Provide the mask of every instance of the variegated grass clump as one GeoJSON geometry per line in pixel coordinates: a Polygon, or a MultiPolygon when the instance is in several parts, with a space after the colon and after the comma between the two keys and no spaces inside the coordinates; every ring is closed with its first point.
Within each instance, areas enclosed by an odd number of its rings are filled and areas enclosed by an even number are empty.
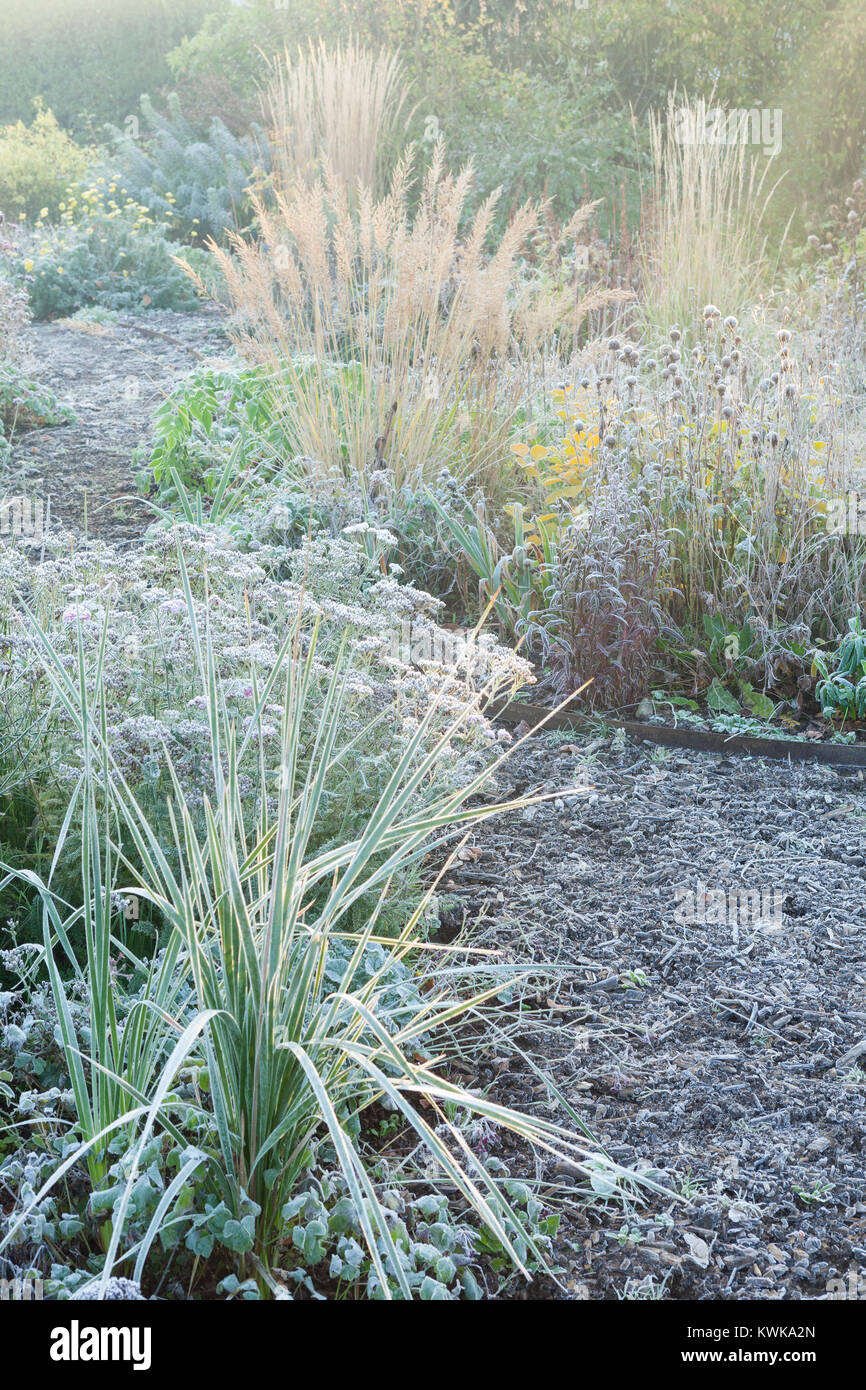
{"type": "Polygon", "coordinates": [[[385,1098],[414,1133],[428,1157],[425,1181],[458,1197],[519,1269],[543,1254],[491,1167],[474,1151],[456,1117],[464,1113],[509,1130],[542,1151],[568,1160],[595,1186],[603,1173],[609,1193],[632,1178],[558,1123],[508,1110],[451,1081],[444,1070],[457,1020],[502,990],[501,968],[479,989],[455,990],[453,970],[437,979],[408,1015],[390,1015],[380,999],[389,967],[421,952],[461,959],[464,949],[432,946],[419,928],[424,904],[409,913],[397,938],[383,931],[382,909],[394,882],[499,806],[466,807],[488,778],[484,771],[453,791],[430,793],[437,763],[457,740],[471,703],[441,723],[434,705],[390,762],[389,775],[360,832],[320,846],[317,824],[326,806],[329,769],[353,756],[357,738],[346,735],[351,670],[338,655],[322,688],[316,676],[318,624],[305,641],[300,613],[289,627],[269,673],[255,683],[251,720],[240,719],[221,679],[207,611],[200,610],[182,558],[181,579],[209,731],[210,787],[201,818],[189,807],[173,767],[167,832],[142,809],[111,749],[103,675],[109,628],[102,618],[91,697],[83,619],[76,622],[77,650],[72,666],[35,623],[30,625],[57,702],[77,735],[84,756],[57,847],[74,828],[80,836],[83,907],[69,911],[47,882],[25,873],[43,903],[44,946],[76,1114],[76,1138],[54,1172],[9,1221],[0,1251],[15,1246],[31,1217],[69,1171],[87,1166],[93,1209],[111,1213],[99,1230],[104,1257],[92,1290],[100,1297],[115,1273],[144,1280],[157,1238],[178,1227],[196,1235],[188,1185],[199,1172],[220,1204],[223,1245],[236,1254],[236,1278],[254,1277],[262,1293],[287,1297],[291,1260],[281,1240],[321,1138],[326,1136],[350,1195],[352,1218],[369,1253],[373,1296],[412,1298],[430,1283],[376,1190],[358,1121],[377,1098],[385,1098]],[[121,884],[149,903],[165,932],[166,950],[143,969],[147,984],[140,1003],[119,1020],[114,1000],[112,954],[131,955],[112,924],[113,891],[121,884]],[[182,1156],[144,1231],[131,1241],[125,1232],[144,1164],[159,1131],[172,1137],[182,1156]],[[278,718],[280,776],[275,790],[261,755],[256,789],[244,788],[245,754],[261,751],[263,726],[278,718]],[[179,1070],[194,1063],[207,1074],[207,1097],[183,1099],[176,1088],[179,1070]],[[123,1178],[102,1200],[109,1142],[122,1140],[123,1178]],[[69,984],[57,961],[64,955],[84,993],[84,1007],[71,1008],[69,984]],[[386,950],[381,968],[362,978],[358,970],[371,943],[386,950]],[[333,943],[347,947],[336,983],[327,968],[333,943]],[[85,931],[82,954],[72,944],[73,927],[85,931]]]}
{"type": "Polygon", "coordinates": [[[285,419],[287,437],[296,441],[298,472],[315,491],[317,475],[336,467],[368,486],[372,474],[385,469],[396,488],[428,482],[444,465],[497,491],[508,462],[507,442],[516,408],[570,352],[586,315],[600,298],[575,292],[558,254],[588,217],[587,208],[575,215],[554,246],[543,243],[541,206],[527,203],[514,213],[496,248],[487,248],[497,194],[462,227],[473,172],[447,173],[440,142],[415,196],[410,158],[400,161],[383,198],[359,184],[354,208],[344,184],[329,167],[311,187],[299,181],[278,190],[273,201],[255,200],[262,235],[258,243],[236,237],[230,252],[214,249],[238,316],[237,346],[248,359],[271,366],[279,383],[273,408],[285,419]],[[530,272],[525,258],[531,247],[535,262],[530,272]]]}

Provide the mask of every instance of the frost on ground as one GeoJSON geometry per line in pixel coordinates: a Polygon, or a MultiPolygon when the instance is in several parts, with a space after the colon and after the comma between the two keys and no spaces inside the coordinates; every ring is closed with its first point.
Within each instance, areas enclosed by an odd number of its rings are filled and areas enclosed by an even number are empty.
{"type": "MultiPolygon", "coordinates": [[[[790,1299],[866,1294],[866,1182],[862,1166],[866,1092],[866,788],[862,771],[672,753],[623,743],[545,735],[526,744],[500,774],[500,793],[582,787],[581,796],[546,802],[489,822],[472,837],[472,853],[448,871],[443,933],[451,938],[466,916],[466,943],[502,949],[507,960],[545,967],[504,1006],[505,1027],[617,1161],[653,1171],[682,1201],[651,1197],[642,1210],[602,1201],[571,1215],[561,1187],[574,1180],[551,1165],[545,1175],[550,1207],[564,1207],[559,1255],[565,1284],[577,1297],[626,1297],[790,1299]]],[[[509,1062],[490,1034],[475,1040],[479,1080],[495,1099],[567,1118],[529,1062],[509,1062]]]]}

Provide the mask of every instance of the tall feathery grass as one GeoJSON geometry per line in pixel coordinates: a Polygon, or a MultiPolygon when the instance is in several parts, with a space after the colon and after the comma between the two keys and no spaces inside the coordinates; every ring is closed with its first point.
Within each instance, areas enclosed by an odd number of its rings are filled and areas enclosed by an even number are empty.
{"type": "Polygon", "coordinates": [[[298,467],[311,487],[324,470],[369,482],[373,474],[385,474],[394,487],[423,484],[445,468],[500,488],[514,413],[544,378],[545,369],[569,352],[589,311],[616,293],[581,294],[563,273],[559,253],[588,217],[587,208],[577,213],[555,245],[542,246],[542,207],[528,203],[516,210],[495,249],[486,248],[498,195],[491,196],[463,228],[473,172],[447,173],[441,143],[423,176],[420,191],[413,189],[411,158],[401,159],[382,199],[360,186],[354,208],[344,184],[327,166],[322,181],[277,190],[273,200],[254,199],[262,235],[258,243],[236,237],[230,253],[214,248],[241,325],[235,341],[245,357],[274,369],[274,406],[295,449],[298,467]],[[524,258],[531,245],[536,259],[530,273],[524,258]]]}
{"type": "Polygon", "coordinates": [[[764,280],[767,248],[767,212],[777,185],[771,182],[772,159],[750,151],[742,140],[715,143],[706,138],[709,102],[670,93],[666,113],[650,113],[650,141],[653,171],[652,184],[644,212],[644,228],[641,244],[646,320],[655,329],[691,322],[704,304],[725,304],[736,311],[756,299],[764,280]]]}
{"type": "Polygon", "coordinates": [[[316,663],[316,633],[297,624],[285,637],[275,669],[254,691],[254,716],[239,728],[226,703],[209,634],[200,628],[187,579],[187,601],[209,714],[215,794],[198,817],[187,807],[177,778],[166,830],[145,815],[112,758],[104,715],[87,697],[91,672],[70,673],[44,636],[43,657],[61,705],[82,737],[83,774],[62,834],[77,820],[81,824],[86,959],[79,961],[68,938],[72,923],[47,884],[30,877],[43,898],[47,961],[71,1077],[80,1141],[13,1223],[2,1245],[8,1245],[41,1200],[73,1166],[87,1160],[94,1192],[103,1179],[107,1137],[126,1131],[129,1160],[104,1233],[105,1263],[95,1287],[97,1297],[114,1271],[141,1279],[161,1225],[183,1219],[176,1201],[193,1168],[204,1165],[210,1184],[236,1223],[241,1274],[258,1278],[263,1293],[279,1293],[279,1241],[284,1228],[283,1210],[308,1171],[317,1140],[327,1135],[348,1186],[383,1296],[409,1298],[416,1293],[357,1136],[359,1115],[380,1097],[401,1114],[438,1166],[438,1185],[464,1202],[520,1270],[527,1250],[544,1257],[492,1174],[467,1144],[454,1116],[469,1112],[575,1164],[594,1183],[605,1166],[613,1183],[627,1174],[554,1121],[520,1114],[450,1081],[435,1061],[447,1056],[455,1020],[482,1007],[502,989],[501,971],[462,995],[443,982],[396,1011],[383,1003],[389,969],[410,955],[456,949],[429,944],[420,925],[425,904],[418,905],[396,937],[385,930],[382,911],[393,885],[427,854],[502,807],[466,808],[497,764],[455,791],[424,796],[434,764],[466,719],[478,718],[474,700],[430,747],[432,709],[406,747],[359,838],[311,849],[330,768],[353,755],[344,717],[349,671],[339,659],[326,677],[316,663]],[[175,1073],[190,1058],[206,1063],[210,1086],[213,1145],[193,1148],[164,1193],[143,1237],[131,1244],[122,1237],[144,1146],[158,1125],[184,1143],[176,1122],[175,1073]],[[119,864],[137,893],[150,902],[167,930],[167,949],[150,970],[142,999],[118,1031],[111,991],[110,954],[119,948],[107,904],[119,864]],[[282,770],[275,783],[261,756],[257,794],[243,796],[240,766],[278,700],[281,705],[282,770]],[[84,1024],[72,1018],[64,976],[53,962],[58,944],[86,986],[84,1024]],[[314,686],[325,681],[312,747],[303,736],[314,686]],[[365,951],[374,942],[384,948],[384,963],[368,979],[359,969],[365,951]],[[334,943],[343,943],[345,964],[337,984],[327,968],[334,943]],[[363,927],[352,926],[360,903],[367,909],[363,927]]]}
{"type": "Polygon", "coordinates": [[[358,40],[352,40],[329,48],[323,41],[292,57],[287,49],[271,61],[269,78],[261,97],[263,116],[269,130],[276,182],[284,191],[298,181],[312,185],[326,167],[350,191],[360,186],[380,191],[389,155],[396,154],[409,83],[399,53],[383,51],[377,54],[363,47],[358,40]]]}

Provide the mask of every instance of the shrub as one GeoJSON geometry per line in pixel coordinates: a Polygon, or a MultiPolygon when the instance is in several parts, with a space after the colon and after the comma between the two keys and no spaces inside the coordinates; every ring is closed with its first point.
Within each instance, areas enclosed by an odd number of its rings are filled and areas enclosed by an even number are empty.
{"type": "Polygon", "coordinates": [[[21,120],[0,129],[0,210],[9,221],[35,220],[41,215],[55,217],[68,185],[83,175],[88,165],[88,155],[60,127],[52,112],[38,107],[31,126],[26,126],[21,120]]]}
{"type": "Polygon", "coordinates": [[[183,115],[177,94],[168,94],[166,115],[158,113],[147,95],[141,97],[141,110],[150,135],[139,139],[115,126],[107,127],[112,143],[111,163],[99,171],[127,189],[128,195],[169,226],[173,236],[187,240],[224,239],[228,231],[247,230],[251,210],[245,193],[259,163],[265,170],[269,163],[269,148],[263,132],[256,126],[244,139],[235,137],[217,116],[211,119],[206,131],[197,131],[183,115]]]}
{"type": "Polygon", "coordinates": [[[85,305],[99,305],[112,310],[142,310],[149,307],[179,309],[196,307],[199,301],[189,279],[174,258],[165,227],[155,222],[146,210],[114,184],[100,177],[92,184],[82,183],[70,189],[62,206],[60,223],[53,227],[37,222],[29,247],[29,256],[16,262],[19,275],[26,275],[30,290],[30,302],[36,317],[65,316],[85,305]],[[122,203],[112,196],[117,191],[122,203]]]}
{"type": "Polygon", "coordinates": [[[0,122],[28,118],[34,96],[42,97],[63,126],[83,135],[105,121],[121,122],[136,109],[142,91],[156,91],[170,79],[164,55],[186,35],[194,33],[206,14],[220,10],[221,0],[119,0],[42,0],[37,7],[25,0],[3,0],[3,47],[0,53],[0,122]]]}

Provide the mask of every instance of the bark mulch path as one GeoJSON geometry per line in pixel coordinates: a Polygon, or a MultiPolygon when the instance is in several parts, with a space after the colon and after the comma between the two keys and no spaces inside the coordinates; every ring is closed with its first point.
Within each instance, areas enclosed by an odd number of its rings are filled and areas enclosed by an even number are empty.
{"type": "MultiPolygon", "coordinates": [[[[498,797],[582,786],[582,794],[518,810],[477,827],[465,855],[446,875],[442,936],[501,949],[508,961],[546,966],[504,1006],[512,1035],[618,1163],[648,1171],[684,1201],[652,1195],[638,1208],[621,1198],[567,1196],[578,1179],[549,1165],[541,1174],[551,1207],[563,1210],[557,1254],[567,1298],[810,1299],[827,1297],[829,1280],[842,1279],[866,1297],[866,1185],[863,1142],[866,1113],[866,787],[862,771],[675,752],[628,743],[624,738],[547,734],[528,741],[498,775],[498,797]]],[[[478,1038],[478,1082],[496,1099],[568,1122],[566,1112],[525,1060],[510,1061],[494,1036],[478,1038]]],[[[562,1297],[564,1293],[541,1280],[529,1297],[562,1297]]]]}
{"type": "Polygon", "coordinates": [[[134,542],[153,520],[153,514],[142,502],[122,500],[136,493],[134,454],[150,438],[152,412],[204,355],[230,351],[221,329],[225,318],[218,309],[205,308],[197,312],[152,311],[144,318],[106,325],[65,321],[35,325],[26,336],[28,359],[23,365],[28,374],[53,389],[59,400],[75,409],[77,423],[30,431],[17,435],[11,459],[0,475],[0,497],[15,495],[49,498],[52,521],[77,534],[86,533],[123,546],[134,542]]]}

